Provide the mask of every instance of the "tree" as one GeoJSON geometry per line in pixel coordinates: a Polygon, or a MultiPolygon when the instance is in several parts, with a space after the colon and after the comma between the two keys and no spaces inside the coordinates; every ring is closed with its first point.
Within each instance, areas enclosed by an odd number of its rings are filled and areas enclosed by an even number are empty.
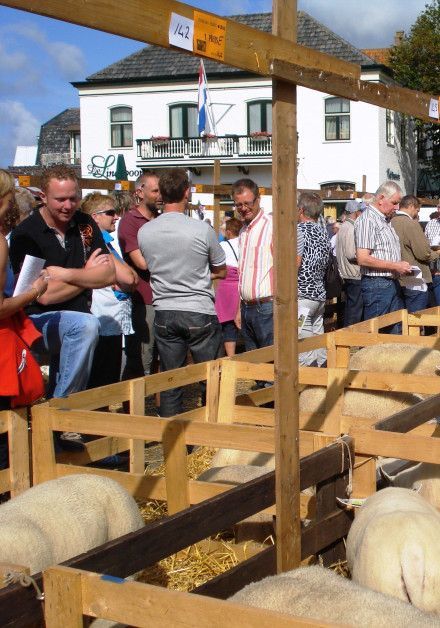
{"type": "MultiPolygon", "coordinates": [[[[395,78],[402,86],[429,93],[435,96],[440,95],[440,0],[432,0],[430,4],[425,5],[425,9],[419,16],[406,37],[397,45],[392,48],[390,54],[390,62],[395,78]]],[[[419,141],[419,155],[421,163],[433,182],[437,184],[434,186],[440,188],[440,124],[427,124],[417,120],[417,129],[419,141]]]]}

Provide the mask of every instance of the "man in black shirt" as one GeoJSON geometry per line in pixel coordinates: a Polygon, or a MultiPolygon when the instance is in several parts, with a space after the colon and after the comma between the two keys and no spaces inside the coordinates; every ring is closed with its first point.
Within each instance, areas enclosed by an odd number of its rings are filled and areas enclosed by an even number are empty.
{"type": "Polygon", "coordinates": [[[115,282],[115,271],[111,256],[99,253],[107,251],[99,229],[91,217],[78,211],[80,196],[77,177],[73,169],[64,165],[57,165],[46,169],[41,182],[44,205],[21,223],[13,232],[11,237],[10,256],[15,273],[19,272],[25,255],[29,254],[46,260],[45,267],[49,276],[48,289],[27,311],[35,325],[43,335],[44,348],[50,355],[49,383],[48,396],[63,397],[86,388],[90,373],[95,346],[98,340],[99,322],[89,311],[89,302],[92,289],[104,287],[115,282]]]}

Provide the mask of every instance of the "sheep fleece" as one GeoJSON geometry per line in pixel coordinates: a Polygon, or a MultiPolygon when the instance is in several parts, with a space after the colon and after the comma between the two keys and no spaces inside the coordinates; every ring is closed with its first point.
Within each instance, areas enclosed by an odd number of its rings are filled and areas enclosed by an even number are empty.
{"type": "Polygon", "coordinates": [[[9,562],[30,567],[31,574],[41,571],[49,565],[62,562],[118,537],[141,528],[144,523],[136,503],[130,494],[119,484],[115,481],[99,475],[76,474],[39,484],[0,506],[0,562],[9,562]]]}
{"type": "Polygon", "coordinates": [[[277,575],[268,577],[256,583],[250,584],[230,598],[229,600],[252,606],[322,621],[335,622],[339,624],[366,627],[403,628],[433,626],[438,626],[438,617],[421,611],[406,603],[376,592],[364,588],[322,567],[313,566],[301,568],[277,575]]]}
{"type": "Polygon", "coordinates": [[[369,497],[356,515],[347,538],[347,561],[353,580],[362,585],[411,603],[424,611],[440,613],[440,515],[428,502],[415,492],[402,488],[386,488],[369,497]]]}

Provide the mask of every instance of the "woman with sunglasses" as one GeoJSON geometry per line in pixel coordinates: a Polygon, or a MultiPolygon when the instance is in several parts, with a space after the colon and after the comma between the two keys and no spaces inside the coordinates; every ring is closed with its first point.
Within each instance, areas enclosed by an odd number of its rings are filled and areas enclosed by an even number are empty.
{"type": "Polygon", "coordinates": [[[111,233],[115,231],[117,219],[114,198],[98,193],[91,193],[84,198],[81,205],[81,210],[91,216],[99,227],[109,252],[113,255],[116,272],[116,285],[93,290],[91,311],[100,321],[100,337],[95,353],[88,387],[92,388],[120,381],[123,337],[133,333],[131,322],[131,300],[130,293],[134,290],[138,280],[136,272],[124,262],[113,246],[114,241],[111,233]]]}

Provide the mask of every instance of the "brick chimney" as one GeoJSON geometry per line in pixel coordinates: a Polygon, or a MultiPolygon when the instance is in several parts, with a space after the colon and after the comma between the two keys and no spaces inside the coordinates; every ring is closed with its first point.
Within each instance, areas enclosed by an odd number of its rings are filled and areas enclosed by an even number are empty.
{"type": "Polygon", "coordinates": [[[405,34],[404,31],[396,31],[394,39],[394,44],[395,46],[399,46],[402,42],[405,34]]]}

